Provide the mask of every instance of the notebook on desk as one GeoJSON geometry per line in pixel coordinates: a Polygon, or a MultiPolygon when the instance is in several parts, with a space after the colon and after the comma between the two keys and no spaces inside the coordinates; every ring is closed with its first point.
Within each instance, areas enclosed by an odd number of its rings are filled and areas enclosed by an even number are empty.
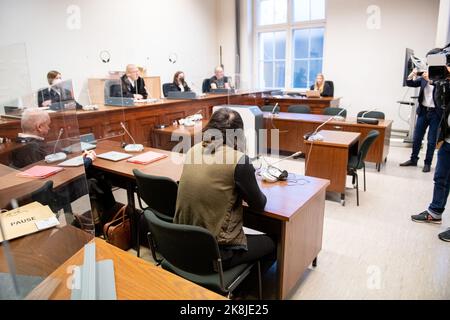
{"type": "Polygon", "coordinates": [[[139,164],[148,164],[162,159],[168,157],[168,155],[151,151],[139,155],[131,158],[130,157],[127,161],[132,163],[139,164]]]}
{"type": "MultiPolygon", "coordinates": [[[[6,240],[9,240],[30,234],[59,225],[59,222],[55,215],[48,206],[44,206],[38,202],[34,202],[23,206],[0,214],[0,218],[4,229],[4,236],[6,240]]],[[[0,242],[4,241],[0,234],[0,242]]]]}
{"type": "Polygon", "coordinates": [[[127,159],[131,157],[132,157],[132,155],[125,153],[124,153],[113,151],[109,152],[108,152],[101,154],[100,153],[97,157],[102,159],[116,162],[119,161],[127,159]]]}
{"type": "Polygon", "coordinates": [[[63,168],[57,167],[45,166],[41,166],[37,165],[17,174],[21,177],[36,178],[43,179],[53,175],[63,170],[63,168]]]}
{"type": "Polygon", "coordinates": [[[84,164],[84,160],[83,156],[79,156],[72,158],[63,162],[58,164],[58,166],[65,167],[78,167],[84,164]]]}

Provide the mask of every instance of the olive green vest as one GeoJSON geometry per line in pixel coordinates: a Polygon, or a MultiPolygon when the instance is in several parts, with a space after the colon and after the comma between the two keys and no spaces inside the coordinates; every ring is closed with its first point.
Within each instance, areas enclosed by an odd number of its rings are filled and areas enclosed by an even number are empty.
{"type": "Polygon", "coordinates": [[[215,153],[211,154],[200,142],[188,151],[179,185],[174,223],[199,226],[210,231],[216,238],[220,246],[235,248],[247,248],[247,241],[243,229],[243,213],[242,200],[238,196],[235,184],[234,175],[236,166],[243,154],[227,146],[221,146],[217,148],[215,153]]]}

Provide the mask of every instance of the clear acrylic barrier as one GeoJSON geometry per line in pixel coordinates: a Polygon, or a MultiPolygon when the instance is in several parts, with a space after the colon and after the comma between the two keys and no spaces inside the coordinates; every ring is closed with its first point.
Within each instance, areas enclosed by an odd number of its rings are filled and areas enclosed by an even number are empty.
{"type": "MultiPolygon", "coordinates": [[[[3,114],[0,123],[0,136],[9,138],[10,142],[0,144],[0,175],[2,183],[0,187],[1,228],[0,232],[1,240],[8,239],[0,243],[0,299],[15,299],[32,298],[47,299],[52,298],[55,292],[67,289],[70,285],[60,278],[48,277],[86,244],[94,238],[96,221],[100,217],[95,217],[91,209],[86,169],[91,165],[91,156],[82,156],[82,151],[73,145],[80,145],[80,133],[77,116],[77,103],[74,98],[71,80],[16,98],[17,105],[9,106],[7,114],[3,114]]],[[[70,274],[70,270],[64,270],[63,275],[70,274]]]]}
{"type": "Polygon", "coordinates": [[[6,46],[0,46],[0,113],[4,112],[2,109],[3,105],[17,104],[17,98],[22,96],[31,92],[31,85],[28,64],[28,58],[25,44],[17,44],[6,46]]]}
{"type": "Polygon", "coordinates": [[[240,74],[234,74],[232,78],[236,80],[235,84],[242,89],[238,89],[233,86],[227,95],[227,106],[238,112],[241,116],[244,122],[245,144],[245,153],[252,159],[256,159],[262,154],[267,154],[267,144],[268,134],[264,117],[261,107],[264,103],[263,96],[263,91],[257,88],[251,86],[250,80],[240,74]]]}
{"type": "Polygon", "coordinates": [[[117,141],[123,144],[128,143],[133,143],[134,135],[130,132],[125,120],[125,109],[140,105],[131,95],[127,96],[123,94],[123,86],[120,78],[116,78],[114,79],[106,79],[100,84],[103,86],[102,91],[104,95],[104,105],[96,105],[97,108],[93,110],[83,110],[79,112],[80,123],[86,124],[86,133],[90,133],[93,134],[98,142],[108,140],[117,141]],[[88,125],[90,121],[94,121],[92,126],[88,125]],[[127,129],[133,137],[126,133],[127,129]]]}

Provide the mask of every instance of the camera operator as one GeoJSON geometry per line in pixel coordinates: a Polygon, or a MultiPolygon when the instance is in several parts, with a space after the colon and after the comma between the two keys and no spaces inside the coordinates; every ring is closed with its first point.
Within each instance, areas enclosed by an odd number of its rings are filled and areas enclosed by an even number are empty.
{"type": "MultiPolygon", "coordinates": [[[[420,214],[411,216],[412,220],[416,222],[439,224],[442,222],[442,215],[445,209],[450,189],[450,110],[450,79],[448,76],[446,80],[436,83],[436,100],[438,103],[435,108],[442,110],[443,114],[441,121],[439,139],[439,144],[442,143],[442,144],[438,153],[438,159],[434,177],[434,185],[433,198],[429,208],[420,214]]],[[[442,241],[450,242],[450,228],[439,234],[438,236],[442,241]]],[[[450,67],[447,63],[447,77],[450,73],[450,67]]]]}
{"type": "Polygon", "coordinates": [[[437,136],[441,119],[442,119],[443,113],[442,109],[436,107],[436,89],[428,77],[428,72],[424,72],[420,77],[417,69],[414,69],[407,79],[407,87],[420,87],[419,102],[419,106],[417,109],[417,121],[413,138],[413,148],[410,160],[400,164],[401,167],[412,166],[417,166],[418,158],[419,153],[425,133],[428,127],[427,148],[426,157],[424,163],[423,172],[430,172],[435,149],[436,148],[437,136]]]}

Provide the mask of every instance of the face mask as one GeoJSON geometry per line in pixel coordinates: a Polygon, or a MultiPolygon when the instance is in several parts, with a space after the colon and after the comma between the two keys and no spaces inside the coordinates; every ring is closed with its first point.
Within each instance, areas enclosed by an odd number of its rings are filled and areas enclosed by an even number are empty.
{"type": "Polygon", "coordinates": [[[62,83],[62,79],[55,79],[52,81],[52,85],[57,85],[61,83],[62,83]]]}

